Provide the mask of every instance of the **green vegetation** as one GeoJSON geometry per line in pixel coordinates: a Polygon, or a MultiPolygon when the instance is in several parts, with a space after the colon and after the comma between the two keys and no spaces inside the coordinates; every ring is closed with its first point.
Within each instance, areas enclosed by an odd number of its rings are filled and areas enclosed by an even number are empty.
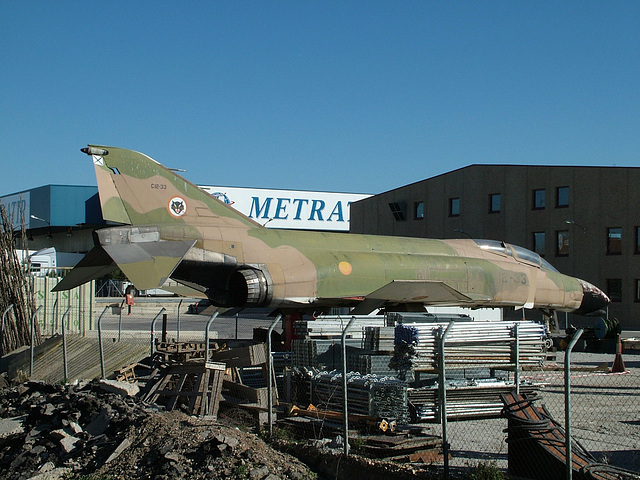
{"type": "Polygon", "coordinates": [[[497,466],[495,461],[491,461],[487,462],[479,462],[471,468],[467,478],[471,480],[504,480],[504,476],[502,472],[497,466]]]}
{"type": "Polygon", "coordinates": [[[235,470],[235,474],[237,478],[244,479],[248,477],[248,467],[246,464],[242,464],[237,466],[235,470]]]}
{"type": "Polygon", "coordinates": [[[356,454],[357,453],[361,452],[365,444],[364,440],[360,437],[356,437],[351,439],[350,440],[350,445],[356,454]]]}
{"type": "Polygon", "coordinates": [[[93,474],[83,475],[71,472],[69,472],[63,476],[63,480],[111,480],[114,478],[109,475],[97,475],[93,474]]]}

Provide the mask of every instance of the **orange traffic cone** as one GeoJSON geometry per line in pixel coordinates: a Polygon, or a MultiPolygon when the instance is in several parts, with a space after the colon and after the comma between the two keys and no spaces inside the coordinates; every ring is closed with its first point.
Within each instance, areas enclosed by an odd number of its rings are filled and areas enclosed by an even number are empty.
{"type": "Polygon", "coordinates": [[[619,373],[626,372],[626,368],[622,356],[622,344],[620,334],[618,334],[617,337],[616,355],[611,369],[610,368],[610,373],[619,373]]]}

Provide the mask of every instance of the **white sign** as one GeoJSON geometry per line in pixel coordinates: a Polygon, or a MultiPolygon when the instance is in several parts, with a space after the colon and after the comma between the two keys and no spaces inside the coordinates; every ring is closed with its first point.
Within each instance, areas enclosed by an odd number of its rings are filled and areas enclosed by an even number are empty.
{"type": "Polygon", "coordinates": [[[13,226],[13,230],[20,230],[22,227],[23,221],[26,228],[31,228],[30,223],[30,191],[23,192],[23,193],[0,197],[0,202],[6,210],[9,221],[13,226]]]}
{"type": "Polygon", "coordinates": [[[199,186],[204,190],[257,222],[272,228],[344,231],[349,231],[350,209],[350,203],[372,196],[367,194],[361,194],[262,189],[232,187],[210,186],[199,186]]]}

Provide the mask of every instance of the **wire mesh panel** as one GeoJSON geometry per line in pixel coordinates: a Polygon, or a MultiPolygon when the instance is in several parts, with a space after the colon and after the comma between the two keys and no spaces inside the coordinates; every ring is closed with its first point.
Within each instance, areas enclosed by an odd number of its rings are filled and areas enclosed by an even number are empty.
{"type": "MultiPolygon", "coordinates": [[[[443,466],[443,447],[448,443],[449,465],[454,468],[474,468],[480,465],[532,479],[565,478],[562,468],[554,465],[564,448],[562,439],[566,430],[564,353],[548,351],[549,342],[541,325],[519,322],[455,322],[445,341],[443,359],[437,343],[450,322],[418,322],[389,325],[389,319],[374,318],[369,325],[365,319],[353,327],[346,339],[348,433],[353,454],[443,466]],[[535,399],[523,414],[538,418],[542,439],[516,429],[504,413],[506,399],[535,399]],[[553,444],[556,460],[545,457],[544,441],[553,444]],[[446,411],[447,424],[443,431],[442,413],[446,411]]],[[[625,367],[612,374],[615,353],[574,353],[571,357],[571,432],[575,447],[586,463],[575,471],[575,478],[628,478],[602,476],[613,469],[640,470],[640,358],[631,352],[624,354],[625,367]]],[[[279,321],[272,334],[273,373],[277,390],[277,426],[296,438],[335,441],[344,434],[344,399],[341,334],[347,322],[330,319],[300,323],[291,331],[301,338],[286,338],[287,327],[279,321]]],[[[150,305],[139,299],[129,315],[116,301],[97,307],[93,324],[101,313],[102,343],[108,377],[118,371],[126,377],[126,365],[148,356],[153,342],[156,355],[184,355],[184,360],[203,356],[205,330],[210,314],[187,314],[188,304],[177,299],[166,302],[163,313],[152,300],[150,305]]],[[[243,388],[261,391],[265,388],[265,350],[256,347],[264,344],[272,318],[263,314],[216,316],[210,327],[210,349],[226,351],[223,361],[243,388]]],[[[101,376],[100,351],[96,329],[89,329],[85,334],[68,337],[68,379],[101,376]]],[[[63,379],[61,338],[53,337],[35,357],[34,378],[57,382],[63,379]]],[[[264,413],[265,406],[256,401],[255,412],[264,413]]]]}
{"type": "MultiPolygon", "coordinates": [[[[616,356],[612,353],[592,353],[572,352],[570,370],[571,393],[570,400],[570,414],[572,438],[580,444],[594,457],[597,462],[640,472],[640,400],[638,396],[640,385],[640,363],[635,355],[625,355],[625,368],[623,372],[610,372],[616,356]]],[[[545,385],[540,391],[541,400],[552,417],[564,427],[565,423],[565,388],[564,371],[547,368],[540,371],[525,372],[526,376],[545,385]]],[[[564,360],[564,353],[560,352],[558,356],[559,362],[564,360]]]]}
{"type": "MultiPolygon", "coordinates": [[[[493,418],[450,422],[448,431],[453,465],[463,466],[477,462],[487,462],[518,477],[535,479],[566,478],[566,429],[564,353],[559,351],[556,361],[522,371],[521,396],[535,399],[527,409],[521,405],[511,408],[518,412],[528,410],[529,419],[525,424],[526,435],[505,418],[493,418]]],[[[635,356],[627,356],[625,372],[614,373],[610,371],[614,361],[614,354],[574,353],[570,367],[571,387],[570,402],[573,478],[640,478],[619,469],[640,472],[640,425],[638,392],[640,387],[639,370],[640,365],[635,356]],[[602,472],[615,470],[614,477],[602,472]],[[586,471],[601,472],[596,475],[586,471]]]]}

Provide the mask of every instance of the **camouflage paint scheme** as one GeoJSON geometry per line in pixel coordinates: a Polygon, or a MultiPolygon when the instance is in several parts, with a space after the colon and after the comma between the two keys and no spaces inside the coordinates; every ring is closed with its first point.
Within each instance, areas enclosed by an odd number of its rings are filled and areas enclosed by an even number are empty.
{"type": "Polygon", "coordinates": [[[119,267],[138,289],[157,288],[169,277],[209,298],[215,305],[227,307],[269,307],[292,311],[319,311],[328,307],[345,306],[355,307],[353,312],[363,314],[379,308],[412,310],[428,305],[454,305],[474,307],[521,307],[585,313],[602,308],[609,302],[606,295],[589,283],[557,272],[536,254],[522,248],[494,242],[482,242],[469,239],[445,240],[268,229],[220,201],[144,154],[120,148],[91,145],[82,150],[93,158],[104,219],[123,225],[96,231],[98,244],[58,286],[58,290],[68,289],[102,275],[119,267]]]}

